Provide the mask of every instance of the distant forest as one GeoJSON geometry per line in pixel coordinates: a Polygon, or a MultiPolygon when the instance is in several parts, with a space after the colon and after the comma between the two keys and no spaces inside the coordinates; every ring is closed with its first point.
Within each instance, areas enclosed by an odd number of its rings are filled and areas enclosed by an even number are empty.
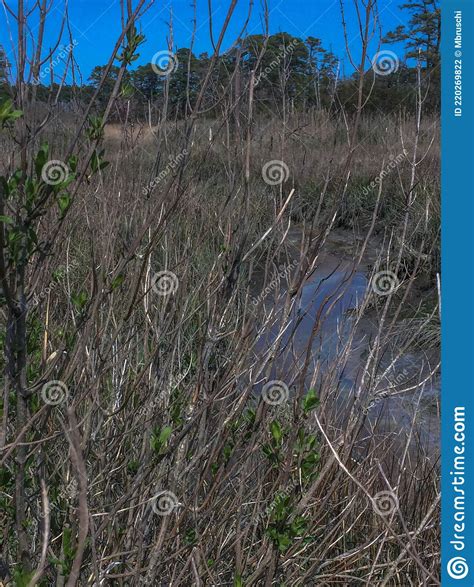
{"type": "MultiPolygon", "coordinates": [[[[218,116],[230,101],[244,95],[242,91],[248,84],[252,71],[256,81],[253,99],[258,110],[264,113],[283,107],[288,111],[311,108],[322,109],[344,109],[349,113],[357,108],[357,87],[361,69],[357,63],[355,73],[344,78],[340,60],[330,51],[323,47],[320,39],[310,36],[304,40],[282,32],[270,36],[252,35],[241,40],[219,58],[212,72],[212,79],[207,88],[203,104],[210,117],[218,116]]],[[[440,104],[440,11],[435,0],[424,0],[403,5],[411,14],[407,26],[400,26],[386,35],[383,41],[382,60],[388,43],[404,43],[404,54],[398,55],[400,44],[393,53],[397,62],[381,65],[390,69],[377,75],[370,65],[371,54],[366,56],[363,74],[372,77],[373,81],[365,85],[366,112],[382,111],[386,113],[403,109],[410,111],[415,103],[411,98],[416,89],[419,69],[425,98],[424,112],[438,112],[440,104]]],[[[166,104],[169,118],[180,118],[186,115],[198,94],[209,66],[210,57],[206,52],[197,56],[187,47],[169,53],[173,58],[171,75],[158,75],[156,64],[150,63],[125,71],[112,120],[121,120],[126,114],[129,119],[147,120],[166,104]]],[[[53,64],[45,63],[36,78],[32,74],[32,86],[36,86],[36,100],[47,103],[56,103],[71,111],[80,110],[82,105],[88,102],[104,76],[106,80],[96,103],[97,113],[106,105],[120,72],[120,64],[109,67],[97,65],[86,82],[73,66],[74,83],[69,85],[59,80],[53,64]]],[[[9,64],[0,46],[0,94],[11,94],[16,90],[8,85],[9,64]]],[[[64,61],[72,64],[74,39],[63,53],[64,61]]]]}

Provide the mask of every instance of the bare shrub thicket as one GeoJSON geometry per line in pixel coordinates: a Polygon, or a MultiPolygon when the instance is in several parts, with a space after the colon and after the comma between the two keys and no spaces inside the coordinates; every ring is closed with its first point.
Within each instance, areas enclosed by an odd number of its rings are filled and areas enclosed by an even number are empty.
{"type": "MultiPolygon", "coordinates": [[[[34,52],[27,56],[27,13],[15,14],[20,49],[12,102],[2,104],[2,160],[0,255],[4,386],[1,437],[2,558],[17,585],[439,585],[438,479],[437,442],[427,445],[418,424],[426,410],[424,394],[436,371],[439,322],[437,296],[439,197],[438,124],[435,116],[423,117],[424,91],[420,69],[414,116],[402,111],[364,115],[364,103],[374,75],[367,54],[369,41],[379,30],[375,2],[358,3],[361,35],[357,112],[347,113],[334,96],[334,109],[297,112],[284,100],[278,113],[259,112],[252,97],[261,61],[247,79],[232,71],[230,87],[213,89],[213,72],[236,1],[231,4],[199,93],[181,120],[168,120],[165,108],[157,126],[106,123],[117,103],[125,104],[120,81],[140,46],[139,21],[145,2],[123,2],[124,25],[108,66],[120,55],[118,80],[100,117],[93,115],[100,85],[90,104],[65,118],[55,94],[47,111],[38,103],[30,75],[38,77],[45,58],[39,34],[34,52]],[[346,234],[345,277],[317,309],[304,338],[296,327],[305,312],[304,288],[324,257],[334,234],[346,234]],[[334,321],[333,353],[324,353],[326,326],[369,253],[366,288],[354,307],[334,321]],[[394,424],[382,414],[390,399],[408,396],[412,408],[408,422],[394,424]],[[428,358],[390,383],[388,375],[413,350],[428,358]],[[221,117],[209,118],[203,104],[212,89],[220,103],[221,117]],[[369,285],[385,269],[393,283],[379,291],[369,285]],[[344,386],[344,374],[356,362],[352,388],[344,386]],[[361,332],[367,322],[374,328],[361,347],[361,332]]],[[[38,3],[40,30],[50,16],[45,2],[38,3]]]]}

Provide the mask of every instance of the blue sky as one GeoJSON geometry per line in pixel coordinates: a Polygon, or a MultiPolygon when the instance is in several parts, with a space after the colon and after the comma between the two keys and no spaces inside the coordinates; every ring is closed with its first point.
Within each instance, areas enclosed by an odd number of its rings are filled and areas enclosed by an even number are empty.
{"type": "MultiPolygon", "coordinates": [[[[346,55],[339,0],[269,0],[269,14],[270,33],[283,31],[302,38],[313,36],[321,39],[325,48],[330,49],[342,60],[344,74],[351,74],[352,68],[346,55]]],[[[95,65],[105,64],[116,41],[121,22],[120,0],[69,0],[69,15],[72,36],[77,43],[75,56],[85,81],[95,65]]],[[[135,65],[150,62],[155,53],[167,48],[168,25],[171,7],[173,12],[174,44],[177,48],[190,46],[192,31],[193,8],[190,0],[156,0],[141,20],[141,29],[146,37],[146,43],[140,47],[140,57],[135,65]]],[[[213,50],[210,42],[208,0],[197,0],[197,30],[194,48],[195,54],[213,50]]],[[[379,0],[378,5],[382,30],[384,34],[407,21],[407,14],[398,7],[402,0],[379,0]]],[[[240,32],[248,11],[248,0],[239,0],[224,41],[224,49],[230,46],[240,32]]],[[[59,31],[64,8],[64,0],[53,0],[53,7],[45,38],[45,48],[54,45],[59,31]]],[[[12,30],[13,19],[3,13],[0,17],[0,42],[4,48],[14,69],[15,56],[13,51],[11,37],[15,40],[15,30],[12,30]]],[[[355,58],[359,56],[358,29],[352,0],[344,0],[349,42],[355,58]]],[[[216,39],[225,17],[230,0],[212,0],[213,31],[216,39]]],[[[248,35],[262,33],[262,4],[256,0],[247,30],[248,35]]],[[[30,23],[33,38],[37,23],[32,19],[30,23]]],[[[66,32],[61,40],[65,46],[70,42],[66,32]]],[[[402,56],[402,47],[388,47],[402,56]]],[[[377,44],[373,43],[371,49],[374,54],[377,50],[377,44]]],[[[35,0],[28,0],[25,4],[32,6],[35,0]]],[[[55,65],[59,76],[62,66],[55,65]]]]}

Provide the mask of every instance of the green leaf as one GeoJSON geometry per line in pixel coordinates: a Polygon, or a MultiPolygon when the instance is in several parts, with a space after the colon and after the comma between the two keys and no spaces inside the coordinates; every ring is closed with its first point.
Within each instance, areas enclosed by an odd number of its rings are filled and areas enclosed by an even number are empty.
{"type": "Polygon", "coordinates": [[[223,449],[223,453],[224,459],[226,463],[228,462],[232,453],[233,448],[231,444],[226,444],[223,449]]]}
{"type": "Polygon", "coordinates": [[[165,426],[162,430],[159,437],[160,442],[164,445],[166,444],[172,432],[172,428],[168,426],[165,426]]]}
{"type": "Polygon", "coordinates": [[[39,178],[41,178],[43,168],[49,159],[49,147],[48,143],[42,143],[36,155],[34,163],[36,175],[39,178]]]}
{"type": "Polygon", "coordinates": [[[159,454],[164,446],[166,446],[168,440],[172,433],[172,428],[168,426],[164,426],[161,430],[158,429],[153,432],[150,438],[150,445],[153,451],[159,454]]]}
{"type": "Polygon", "coordinates": [[[0,215],[0,222],[2,222],[6,224],[14,224],[14,220],[11,217],[7,216],[0,215]]]}
{"type": "Polygon", "coordinates": [[[139,461],[135,460],[131,460],[127,465],[127,472],[131,475],[135,475],[137,472],[139,468],[139,461]]]}
{"type": "Polygon", "coordinates": [[[26,181],[24,187],[25,187],[26,201],[25,205],[27,210],[30,211],[31,207],[35,200],[38,193],[39,185],[40,185],[37,180],[28,178],[26,181]]]}
{"type": "Polygon", "coordinates": [[[22,116],[23,112],[20,110],[14,110],[13,103],[11,99],[4,100],[4,102],[0,104],[0,122],[3,128],[9,124],[9,123],[13,122],[22,116]]]}
{"type": "Polygon", "coordinates": [[[77,171],[77,167],[78,161],[77,156],[73,155],[72,155],[68,158],[67,163],[72,172],[74,173],[77,171]]]}
{"type": "Polygon", "coordinates": [[[62,215],[67,211],[71,204],[71,199],[69,194],[68,193],[64,193],[59,195],[57,200],[60,211],[62,215]]]}
{"type": "Polygon", "coordinates": [[[88,300],[88,296],[86,292],[82,291],[76,294],[72,294],[71,299],[71,300],[73,304],[76,308],[77,309],[81,311],[85,306],[86,305],[88,300]]]}
{"type": "Polygon", "coordinates": [[[67,526],[63,528],[63,536],[62,545],[64,554],[67,559],[72,559],[74,555],[74,549],[72,545],[72,529],[67,526]]]}
{"type": "Polygon", "coordinates": [[[103,121],[102,117],[98,116],[91,116],[89,119],[89,127],[85,130],[86,134],[90,140],[94,141],[100,141],[103,137],[104,133],[103,126],[103,121]]]}
{"type": "Polygon", "coordinates": [[[124,282],[125,278],[126,277],[122,274],[119,274],[113,279],[111,285],[111,289],[114,290],[119,287],[124,282]]]}
{"type": "Polygon", "coordinates": [[[291,529],[292,533],[296,536],[299,536],[304,533],[308,525],[306,519],[302,516],[296,516],[292,522],[291,525],[291,529]]]}
{"type": "Polygon", "coordinates": [[[189,528],[186,532],[184,536],[184,540],[185,544],[189,545],[193,545],[196,544],[197,540],[196,530],[193,528],[189,528]]]}
{"type": "Polygon", "coordinates": [[[305,414],[306,414],[313,409],[319,405],[319,399],[316,394],[316,391],[312,388],[311,388],[306,395],[303,400],[303,410],[305,414]]]}
{"type": "Polygon", "coordinates": [[[94,152],[91,158],[91,167],[92,173],[96,173],[98,171],[103,169],[107,166],[108,166],[110,162],[104,160],[103,157],[105,150],[103,150],[98,153],[99,152],[95,151],[94,152]]]}
{"type": "Polygon", "coordinates": [[[22,570],[18,568],[13,571],[13,576],[15,583],[16,587],[28,587],[35,572],[27,572],[22,570]]]}
{"type": "Polygon", "coordinates": [[[302,460],[301,467],[302,473],[304,480],[312,480],[315,475],[316,475],[320,458],[319,453],[315,452],[311,452],[302,460]]]}
{"type": "Polygon", "coordinates": [[[272,435],[273,439],[277,445],[280,444],[283,437],[283,434],[280,423],[276,420],[275,420],[271,422],[270,427],[270,431],[272,435]]]}

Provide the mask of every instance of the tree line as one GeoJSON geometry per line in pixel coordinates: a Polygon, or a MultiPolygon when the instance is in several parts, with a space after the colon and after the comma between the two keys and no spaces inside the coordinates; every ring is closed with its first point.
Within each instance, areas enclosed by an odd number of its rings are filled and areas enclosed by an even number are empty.
{"type": "MultiPolygon", "coordinates": [[[[285,32],[269,35],[252,35],[235,43],[232,48],[219,57],[217,66],[212,69],[212,80],[207,86],[203,107],[211,116],[218,116],[231,102],[238,111],[240,98],[248,84],[251,76],[255,75],[253,97],[257,110],[264,113],[280,108],[293,110],[345,108],[349,112],[356,108],[359,71],[349,76],[343,74],[341,62],[333,52],[324,48],[321,40],[312,36],[302,39],[285,32]]],[[[408,23],[388,33],[382,41],[386,43],[405,43],[405,51],[399,56],[395,50],[380,70],[368,63],[365,75],[374,77],[366,90],[366,111],[392,112],[400,106],[410,110],[417,80],[417,69],[421,68],[426,93],[425,110],[438,110],[440,89],[439,55],[440,43],[440,11],[435,0],[406,3],[401,8],[410,12],[408,23]]],[[[114,115],[116,119],[126,115],[135,119],[148,119],[161,110],[166,102],[169,117],[180,118],[186,115],[199,93],[206,73],[209,69],[210,56],[206,52],[197,56],[188,48],[181,48],[169,53],[169,59],[159,63],[155,60],[127,71],[123,77],[114,115]]],[[[119,65],[113,65],[106,75],[106,66],[99,65],[94,67],[86,84],[47,83],[44,79],[35,81],[38,101],[47,102],[60,91],[60,102],[63,107],[73,109],[87,102],[105,77],[96,106],[98,113],[107,104],[120,71],[119,65]]],[[[4,52],[0,51],[0,92],[10,94],[16,90],[9,86],[7,79],[8,64],[4,52]]]]}

